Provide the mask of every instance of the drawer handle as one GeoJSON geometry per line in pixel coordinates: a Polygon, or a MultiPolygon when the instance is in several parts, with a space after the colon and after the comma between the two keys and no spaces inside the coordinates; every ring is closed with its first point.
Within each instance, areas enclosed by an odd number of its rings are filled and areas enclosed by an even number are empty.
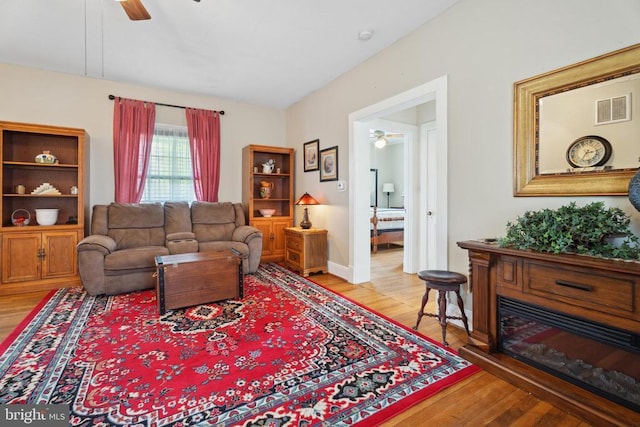
{"type": "Polygon", "coordinates": [[[592,287],[593,286],[576,283],[560,280],[555,280],[557,285],[571,288],[585,291],[590,292],[594,291],[592,287]]]}

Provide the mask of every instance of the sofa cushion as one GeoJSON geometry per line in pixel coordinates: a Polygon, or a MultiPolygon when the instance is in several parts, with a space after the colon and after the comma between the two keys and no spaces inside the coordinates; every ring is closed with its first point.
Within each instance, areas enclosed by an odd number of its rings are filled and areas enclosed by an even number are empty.
{"type": "Polygon", "coordinates": [[[198,242],[221,241],[230,241],[236,226],[236,218],[234,205],[229,202],[218,203],[212,202],[193,202],[191,206],[191,211],[192,229],[198,242]]]}
{"type": "Polygon", "coordinates": [[[164,209],[161,203],[129,204],[124,204],[112,203],[108,209],[108,236],[115,240],[117,250],[140,247],[153,246],[165,246],[164,216],[164,209]]]}
{"type": "Polygon", "coordinates": [[[155,268],[155,257],[158,255],[169,255],[169,250],[163,246],[148,246],[146,247],[141,247],[119,250],[106,256],[104,260],[104,270],[107,275],[120,273],[125,271],[143,268],[155,268]]]}
{"type": "Polygon", "coordinates": [[[191,215],[190,207],[188,202],[164,202],[165,216],[165,230],[166,234],[192,232],[191,215]]]}
{"type": "Polygon", "coordinates": [[[95,205],[93,208],[91,220],[91,235],[102,235],[106,236],[108,233],[108,211],[109,205],[95,205]]]}

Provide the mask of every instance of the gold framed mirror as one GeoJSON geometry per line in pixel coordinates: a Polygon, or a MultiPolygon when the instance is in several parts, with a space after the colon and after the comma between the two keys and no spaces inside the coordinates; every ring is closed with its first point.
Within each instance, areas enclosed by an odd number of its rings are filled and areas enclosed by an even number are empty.
{"type": "Polygon", "coordinates": [[[627,195],[629,181],[640,165],[640,43],[626,48],[514,83],[514,196],[627,195]],[[607,153],[599,152],[603,147],[607,147],[607,153]],[[598,143],[604,140],[607,144],[598,143]]]}

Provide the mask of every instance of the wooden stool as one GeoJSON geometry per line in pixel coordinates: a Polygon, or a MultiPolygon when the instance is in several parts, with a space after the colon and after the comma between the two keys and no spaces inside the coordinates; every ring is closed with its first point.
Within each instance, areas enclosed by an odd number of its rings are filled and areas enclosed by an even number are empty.
{"type": "Polygon", "coordinates": [[[444,345],[448,346],[446,339],[446,331],[447,319],[451,319],[462,320],[467,334],[470,335],[467,318],[464,310],[463,301],[460,295],[460,285],[466,283],[467,279],[464,275],[454,272],[442,270],[426,270],[418,272],[418,277],[426,282],[426,291],[422,299],[422,303],[414,330],[417,330],[420,322],[424,315],[437,318],[442,328],[442,340],[444,345]],[[450,291],[455,292],[457,296],[457,301],[461,312],[461,316],[447,316],[446,311],[446,292],[450,291]],[[439,314],[424,313],[424,308],[428,301],[429,293],[431,289],[438,290],[439,294],[438,298],[439,310],[439,314]]]}

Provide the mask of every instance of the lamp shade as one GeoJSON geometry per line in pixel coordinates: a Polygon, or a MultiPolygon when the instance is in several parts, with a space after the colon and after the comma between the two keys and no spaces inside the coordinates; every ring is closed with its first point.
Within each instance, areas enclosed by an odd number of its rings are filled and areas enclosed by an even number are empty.
{"type": "Polygon", "coordinates": [[[297,205],[316,205],[320,204],[319,202],[306,192],[294,203],[297,205]]]}
{"type": "MultiPolygon", "coordinates": [[[[310,195],[306,192],[294,203],[297,205],[318,205],[320,203],[310,195]]],[[[308,212],[308,208],[305,206],[304,211],[303,219],[300,223],[300,227],[303,229],[311,229],[312,224],[309,218],[308,212]]]]}
{"type": "Polygon", "coordinates": [[[383,185],[382,192],[387,193],[391,193],[395,191],[393,183],[384,183],[383,185]]]}

